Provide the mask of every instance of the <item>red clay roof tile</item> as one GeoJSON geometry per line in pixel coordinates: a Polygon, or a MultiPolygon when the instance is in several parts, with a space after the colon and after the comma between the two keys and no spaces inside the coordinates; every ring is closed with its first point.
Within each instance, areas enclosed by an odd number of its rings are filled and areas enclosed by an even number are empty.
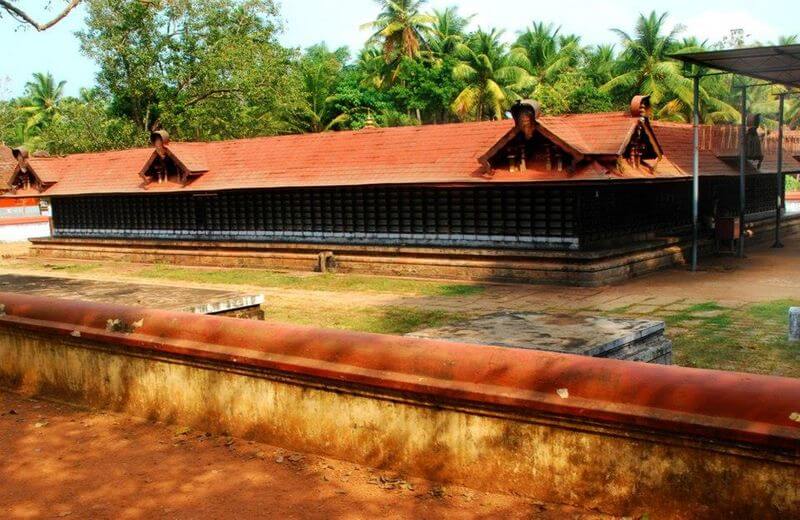
{"type": "MultiPolygon", "coordinates": [[[[172,143],[169,148],[190,171],[204,173],[191,179],[186,186],[174,182],[146,185],[139,173],[153,153],[152,148],[146,148],[48,158],[30,158],[30,165],[44,182],[56,182],[45,191],[48,196],[85,194],[138,193],[146,191],[211,191],[254,188],[323,187],[385,184],[435,184],[444,185],[510,182],[555,182],[589,180],[675,178],[691,175],[692,126],[653,122],[653,129],[664,151],[664,157],[654,169],[646,164],[639,168],[602,159],[602,164],[593,158],[616,156],[627,143],[639,119],[621,112],[541,117],[538,124],[587,158],[574,172],[540,171],[530,164],[527,171],[514,173],[496,170],[487,175],[478,160],[513,129],[513,121],[484,122],[267,137],[207,143],[172,143]]],[[[708,150],[701,153],[701,172],[711,175],[735,174],[735,170],[708,150]]]]}
{"type": "MultiPolygon", "coordinates": [[[[664,150],[665,157],[674,163],[682,171],[691,176],[693,169],[693,127],[689,124],[653,121],[652,125],[664,150]]],[[[734,176],[739,175],[738,159],[728,160],[720,158],[714,151],[712,146],[701,146],[699,168],[702,176],[734,176]]],[[[748,162],[747,169],[747,174],[767,174],[774,173],[776,169],[776,157],[774,153],[768,153],[759,171],[748,162]]],[[[784,154],[784,171],[789,172],[793,171],[800,172],[800,161],[791,157],[790,154],[784,154]]]]}
{"type": "Polygon", "coordinates": [[[639,120],[626,113],[605,113],[579,114],[550,117],[546,116],[539,118],[539,123],[584,155],[617,155],[622,147],[626,144],[639,120]]]}

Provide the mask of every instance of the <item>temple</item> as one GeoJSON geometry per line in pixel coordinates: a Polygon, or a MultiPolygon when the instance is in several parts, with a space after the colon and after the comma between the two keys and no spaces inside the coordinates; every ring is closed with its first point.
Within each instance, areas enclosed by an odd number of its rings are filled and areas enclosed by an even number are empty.
{"type": "MultiPolygon", "coordinates": [[[[50,232],[49,208],[47,202],[37,197],[2,197],[0,201],[0,242],[21,242],[31,238],[48,236],[50,232]]],[[[4,191],[8,189],[10,179],[15,172],[18,161],[12,149],[0,143],[0,190],[4,191]]]]}
{"type": "MultiPolygon", "coordinates": [[[[269,137],[205,143],[171,143],[165,131],[152,133],[150,148],[54,157],[31,157],[18,149],[4,198],[47,198],[52,206],[52,238],[34,240],[34,254],[62,257],[174,262],[199,265],[226,265],[498,280],[524,280],[579,284],[604,284],[682,261],[691,222],[692,125],[652,121],[649,97],[636,96],[627,112],[543,116],[535,102],[521,102],[514,106],[512,120],[269,137]]],[[[708,232],[718,219],[738,215],[738,158],[729,153],[736,148],[737,127],[702,127],[701,132],[701,212],[708,232]]],[[[771,223],[776,197],[774,147],[753,121],[753,148],[747,152],[747,213],[754,228],[771,223]]],[[[784,172],[800,171],[800,143],[788,139],[784,172]]]]}

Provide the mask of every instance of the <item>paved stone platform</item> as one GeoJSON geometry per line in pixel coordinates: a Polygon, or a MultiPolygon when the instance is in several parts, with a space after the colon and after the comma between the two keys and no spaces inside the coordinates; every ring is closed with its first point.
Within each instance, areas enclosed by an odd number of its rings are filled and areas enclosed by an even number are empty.
{"type": "Polygon", "coordinates": [[[472,319],[456,324],[414,332],[408,335],[414,337],[474,343],[505,347],[543,350],[595,357],[619,359],[659,364],[672,364],[672,342],[665,337],[665,322],[639,319],[612,318],[574,315],[519,312],[499,312],[472,319]]]}
{"type": "Polygon", "coordinates": [[[261,305],[264,301],[264,295],[214,289],[205,289],[193,287],[155,285],[118,281],[104,281],[59,277],[9,274],[0,274],[0,291],[67,299],[73,299],[138,306],[157,309],[206,314],[222,315],[241,318],[264,319],[261,305]]]}

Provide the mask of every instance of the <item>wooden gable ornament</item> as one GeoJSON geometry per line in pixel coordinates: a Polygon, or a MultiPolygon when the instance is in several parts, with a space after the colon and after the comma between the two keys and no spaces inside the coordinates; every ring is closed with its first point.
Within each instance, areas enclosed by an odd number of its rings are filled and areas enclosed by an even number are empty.
{"type": "Polygon", "coordinates": [[[637,169],[644,165],[643,161],[654,160],[656,165],[663,157],[663,149],[657,139],[650,122],[652,115],[652,108],[650,96],[639,95],[632,99],[630,107],[630,116],[639,118],[639,123],[635,126],[619,151],[620,158],[628,161],[630,165],[637,169]]]}
{"type": "Polygon", "coordinates": [[[38,174],[30,162],[30,155],[27,149],[23,147],[12,148],[12,155],[16,162],[14,171],[8,183],[11,192],[15,193],[34,190],[40,193],[56,182],[55,180],[43,177],[38,174]]]}
{"type": "Polygon", "coordinates": [[[496,168],[512,172],[525,171],[532,162],[541,162],[546,169],[560,172],[565,170],[569,171],[584,158],[583,154],[537,122],[542,114],[539,103],[531,100],[518,100],[510,110],[515,122],[514,127],[479,159],[484,168],[485,175],[491,176],[496,168]]]}
{"type": "Polygon", "coordinates": [[[205,159],[197,150],[192,150],[186,145],[178,145],[170,146],[169,134],[162,129],[151,133],[150,142],[154,149],[151,155],[139,173],[144,181],[144,187],[155,184],[162,184],[171,183],[185,186],[208,170],[205,159]]]}

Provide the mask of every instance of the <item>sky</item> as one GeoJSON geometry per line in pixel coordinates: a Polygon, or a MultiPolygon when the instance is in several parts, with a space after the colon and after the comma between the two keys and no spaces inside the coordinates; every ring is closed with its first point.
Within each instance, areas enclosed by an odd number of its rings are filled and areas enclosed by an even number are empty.
{"type": "MultiPolygon", "coordinates": [[[[429,0],[428,6],[439,9],[456,4],[462,14],[475,14],[472,27],[497,27],[505,30],[509,39],[533,21],[543,21],[562,26],[562,31],[580,35],[584,44],[615,43],[619,39],[609,29],[617,27],[631,32],[638,13],[653,10],[670,12],[670,23],[684,25],[687,33],[716,43],[732,29],[742,28],[752,41],[774,41],[781,35],[800,34],[800,3],[796,0],[769,0],[758,2],[751,0],[663,0],[659,2],[645,2],[629,0],[586,1],[572,0],[537,2],[531,0],[429,0]]],[[[92,61],[81,54],[75,32],[82,28],[85,11],[81,7],[63,21],[43,34],[31,29],[19,28],[15,22],[7,17],[0,19],[0,57],[0,100],[21,94],[32,73],[37,71],[50,72],[59,80],[67,80],[65,91],[69,95],[76,95],[81,87],[88,87],[94,84],[96,69],[92,61]]],[[[284,28],[279,40],[286,46],[304,48],[322,41],[332,47],[347,46],[355,51],[362,46],[369,33],[360,29],[361,25],[375,18],[379,9],[373,0],[280,0],[284,28]]],[[[36,0],[19,0],[18,5],[46,17],[40,6],[49,3],[36,0]]]]}

